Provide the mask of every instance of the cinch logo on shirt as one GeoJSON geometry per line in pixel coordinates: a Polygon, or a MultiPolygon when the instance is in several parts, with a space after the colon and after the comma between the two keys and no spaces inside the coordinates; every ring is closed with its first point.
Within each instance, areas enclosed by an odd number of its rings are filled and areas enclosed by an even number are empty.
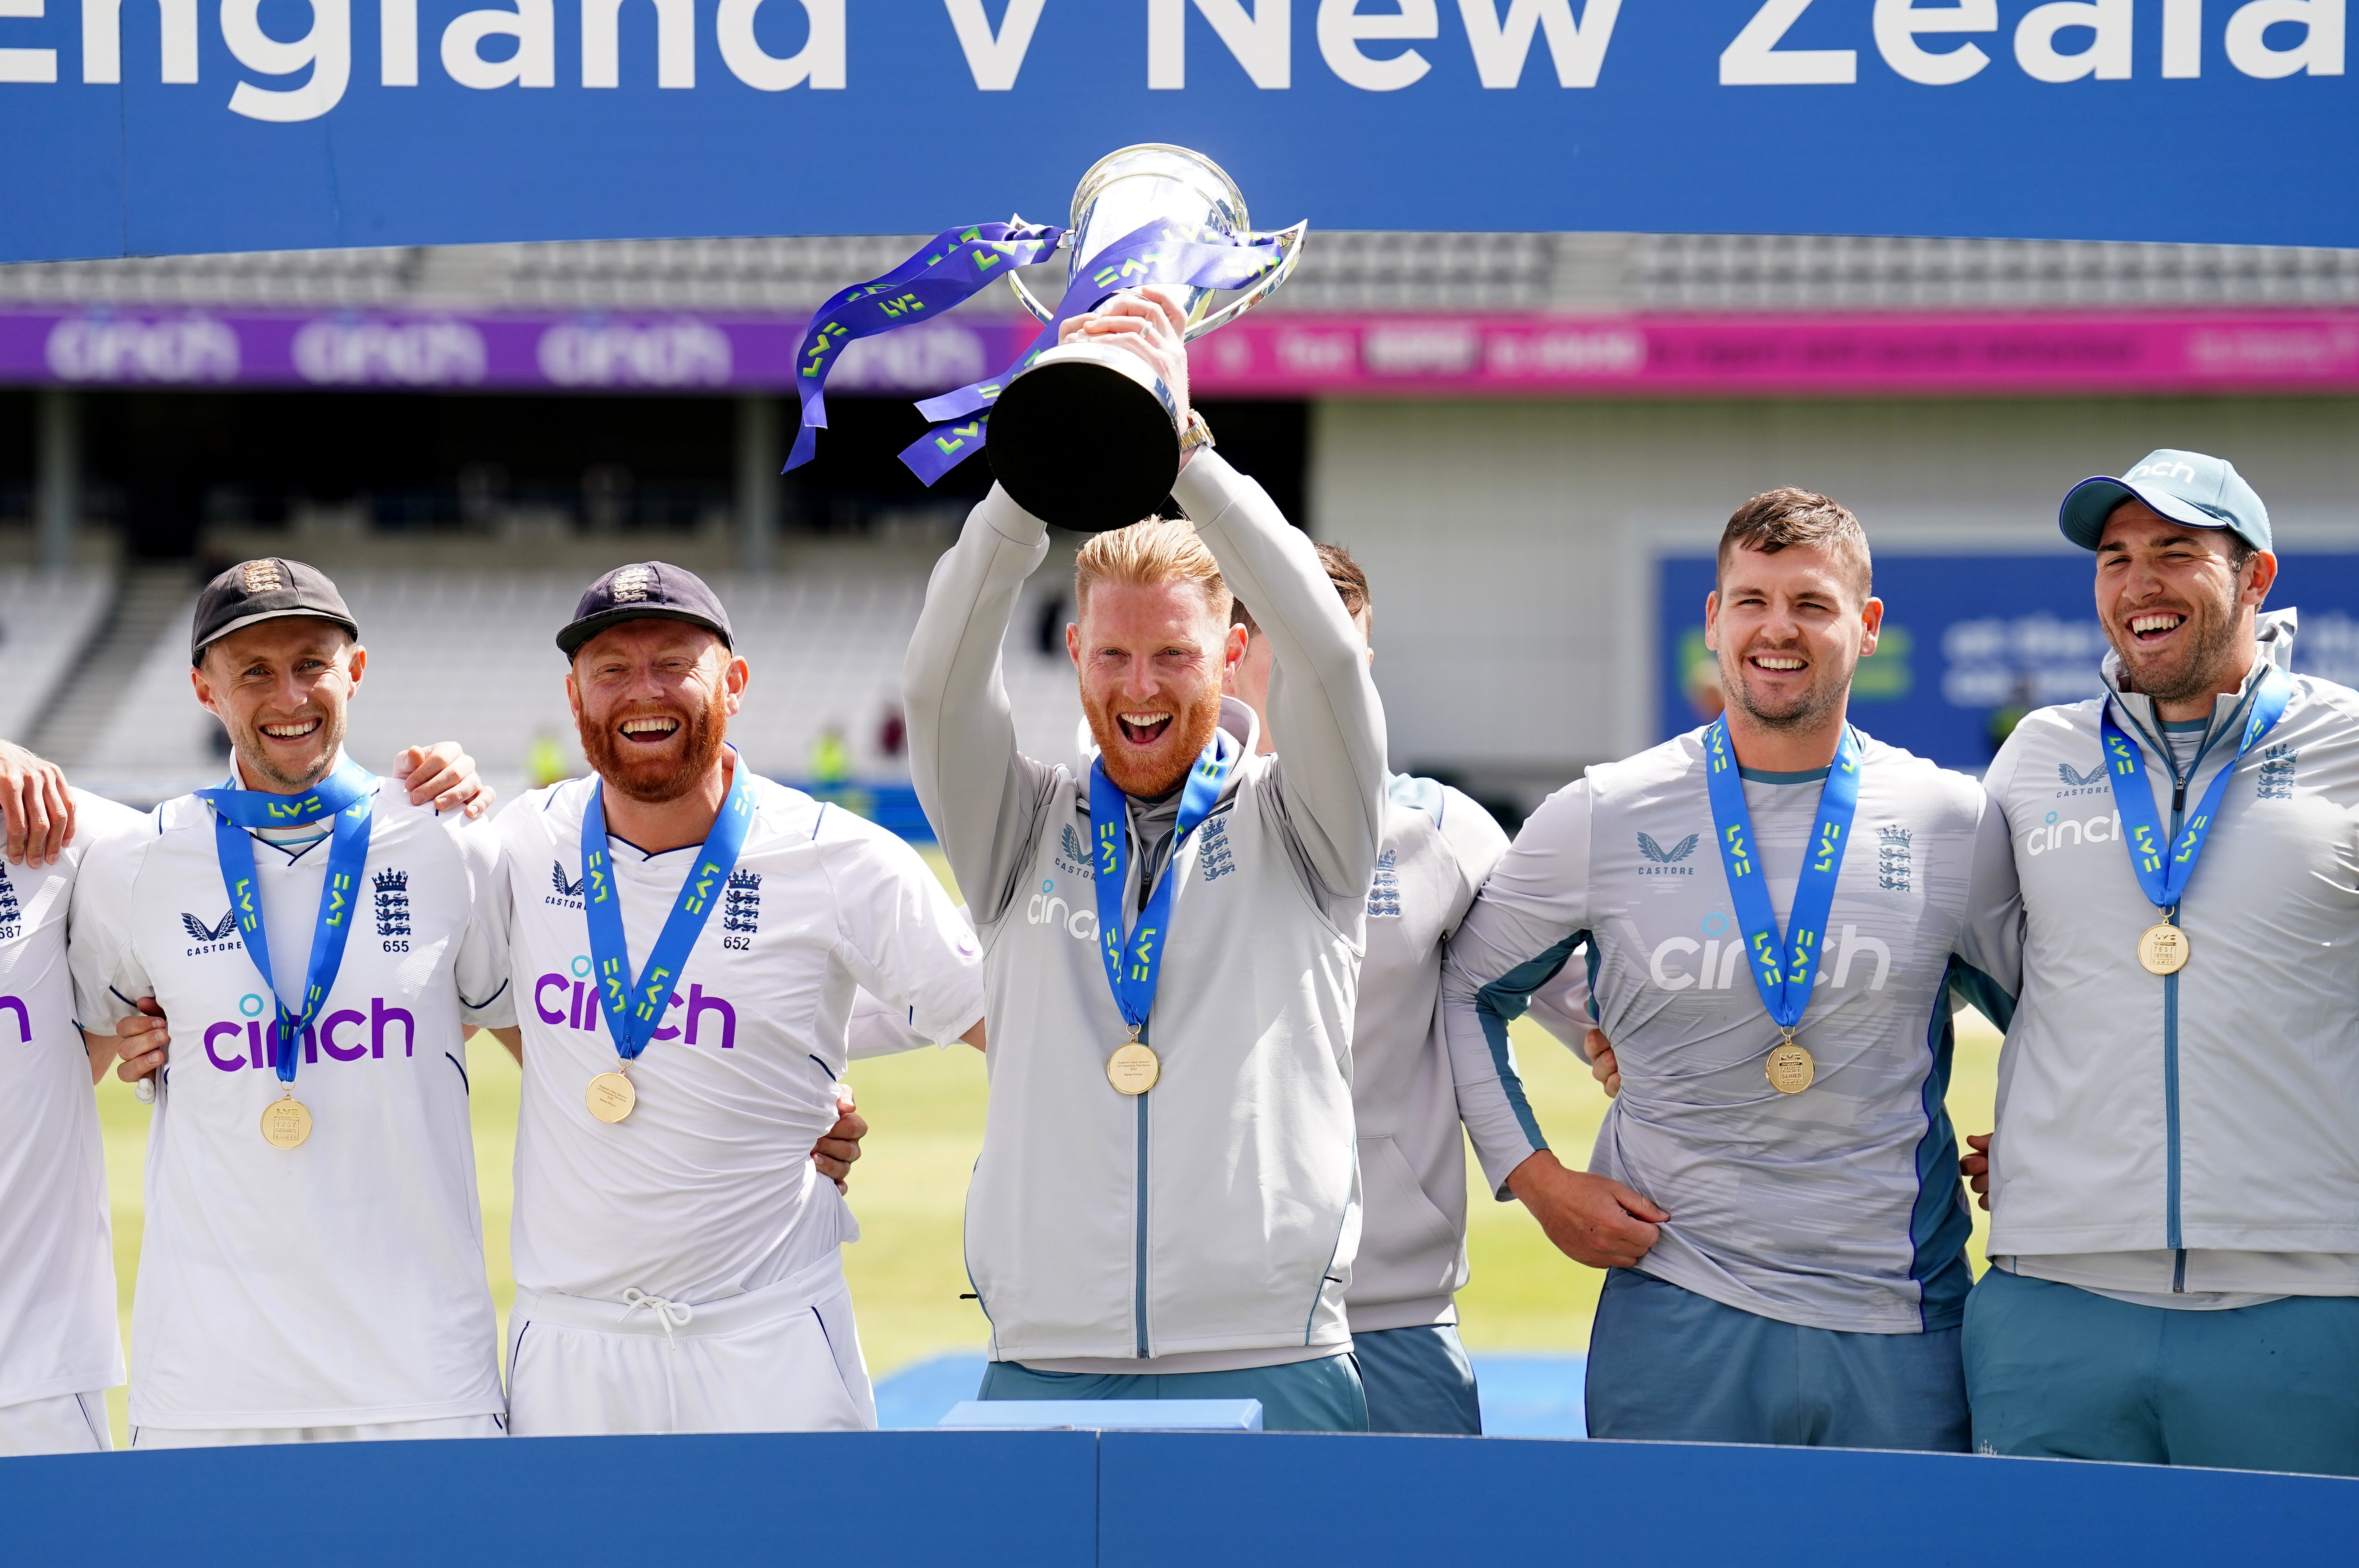
{"type": "Polygon", "coordinates": [[[25,1002],[16,996],[0,996],[0,1012],[13,1012],[16,1021],[20,1044],[28,1044],[32,1041],[28,1012],[25,1002]]]}
{"type": "MultiPolygon", "coordinates": [[[[366,1014],[353,1009],[338,1010],[302,1030],[303,1064],[317,1064],[322,1050],[335,1062],[384,1058],[394,1027],[398,1024],[402,1056],[413,1054],[416,1025],[410,1011],[387,1005],[383,998],[371,998],[366,1014]]],[[[262,998],[251,994],[241,1001],[241,1011],[250,1012],[244,1021],[223,1021],[208,1025],[202,1034],[203,1051],[213,1066],[223,1072],[276,1067],[278,1060],[278,1032],[262,998]]]]}
{"type": "Polygon", "coordinates": [[[1071,908],[1064,898],[1056,895],[1054,880],[1044,880],[1038,892],[1030,898],[1027,910],[1027,924],[1037,925],[1044,924],[1061,924],[1070,935],[1079,940],[1094,944],[1097,937],[1097,914],[1092,907],[1071,908]]]}
{"type": "Polygon", "coordinates": [[[183,928],[197,945],[185,949],[189,957],[243,950],[242,941],[230,939],[235,925],[234,912],[226,912],[217,925],[210,925],[195,915],[183,912],[181,917],[183,928]]]}
{"type": "MultiPolygon", "coordinates": [[[[1667,990],[1729,990],[1750,985],[1750,972],[1744,968],[1745,943],[1734,935],[1725,941],[1709,938],[1701,942],[1680,935],[1658,943],[1648,957],[1649,977],[1656,987],[1667,990]],[[1685,962],[1700,954],[1701,957],[1691,973],[1684,968],[1685,962]]],[[[1848,985],[1854,961],[1862,955],[1873,956],[1875,968],[1866,989],[1879,992],[1885,986],[1892,960],[1889,946],[1879,939],[1858,935],[1855,925],[1844,925],[1832,946],[1832,968],[1821,966],[1815,981],[1840,989],[1848,985]]],[[[1706,920],[1705,930],[1726,929],[1725,917],[1716,914],[1706,920]]]]}
{"type": "Polygon", "coordinates": [[[1691,833],[1667,850],[1645,831],[1636,834],[1636,847],[1649,863],[1637,868],[1639,876],[1691,877],[1696,874],[1694,867],[1680,864],[1690,857],[1700,842],[1700,835],[1691,833]]]}
{"type": "Polygon", "coordinates": [[[2033,857],[2070,845],[2113,842],[2121,839],[2121,827],[2117,813],[2109,813],[2082,820],[2060,819],[2058,813],[2049,812],[2044,824],[2034,827],[2026,838],[2024,849],[2027,856],[2033,857]]]}
{"type": "MultiPolygon", "coordinates": [[[[576,957],[574,977],[551,972],[537,979],[533,992],[536,1012],[543,1022],[596,1035],[605,1030],[598,1000],[589,982],[590,964],[586,957],[576,957]]],[[[700,1044],[700,1024],[706,1014],[719,1014],[721,1033],[720,1050],[734,1049],[736,1011],[729,1001],[705,992],[701,985],[692,984],[685,1000],[676,991],[669,996],[669,1009],[687,1008],[683,1027],[669,1026],[657,1030],[651,1038],[659,1042],[684,1038],[690,1046],[700,1044]]]]}

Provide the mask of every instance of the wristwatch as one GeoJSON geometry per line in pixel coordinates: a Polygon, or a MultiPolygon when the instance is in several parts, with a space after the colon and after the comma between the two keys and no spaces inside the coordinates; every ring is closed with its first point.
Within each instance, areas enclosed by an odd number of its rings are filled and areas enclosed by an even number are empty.
{"type": "Polygon", "coordinates": [[[1187,421],[1180,433],[1180,452],[1183,464],[1193,451],[1200,448],[1211,448],[1216,445],[1212,430],[1201,413],[1191,406],[1187,421]]]}

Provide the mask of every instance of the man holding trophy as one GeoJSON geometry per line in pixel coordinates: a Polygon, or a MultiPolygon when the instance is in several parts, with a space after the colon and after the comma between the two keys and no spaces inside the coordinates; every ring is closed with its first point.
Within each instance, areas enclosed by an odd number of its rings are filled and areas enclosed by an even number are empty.
{"type": "MultiPolygon", "coordinates": [[[[1085,773],[1019,755],[999,654],[1021,585],[1044,557],[1054,489],[1027,506],[995,486],[937,568],[905,669],[913,777],[984,939],[992,1097],[967,1209],[967,1262],[994,1336],[983,1399],[1257,1398],[1271,1430],[1363,1430],[1367,1416],[1343,1308],[1359,1226],[1349,1046],[1368,889],[1385,819],[1385,728],[1359,637],[1309,541],[1215,452],[1204,420],[1188,407],[1184,335],[1212,290],[1160,287],[1119,294],[1070,316],[1027,377],[1067,356],[1162,405],[1138,441],[1066,451],[1077,493],[1111,494],[1178,458],[1178,478],[1161,481],[1196,521],[1137,521],[1093,537],[1076,565],[1077,622],[1066,633],[1095,748],[1085,773]],[[1221,693],[1246,637],[1229,625],[1232,589],[1250,600],[1277,657],[1268,710],[1288,739],[1284,760],[1257,753],[1253,710],[1221,693]]],[[[1071,433],[1003,422],[989,449],[1005,481],[1018,466],[1054,486],[1033,438],[1071,441],[1071,433]]],[[[1076,272],[1111,249],[1079,242],[1076,272]]]]}

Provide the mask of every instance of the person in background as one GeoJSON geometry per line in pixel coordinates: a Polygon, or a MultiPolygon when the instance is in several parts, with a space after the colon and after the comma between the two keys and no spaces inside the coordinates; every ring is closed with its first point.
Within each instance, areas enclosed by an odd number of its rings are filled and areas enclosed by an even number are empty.
{"type": "MultiPolygon", "coordinates": [[[[1362,1191],[1362,1236],[1345,1303],[1373,1432],[1478,1434],[1482,1413],[1473,1368],[1458,1336],[1455,1292],[1467,1281],[1465,1145],[1440,1005],[1443,946],[1508,843],[1506,836],[1482,806],[1460,791],[1430,779],[1390,775],[1383,838],[1366,905],[1367,933],[1352,1044],[1352,1078],[1362,1191]]],[[[1230,670],[1225,689],[1254,709],[1261,751],[1274,751],[1278,738],[1267,713],[1273,650],[1245,603],[1237,600],[1231,619],[1248,634],[1244,654],[1230,670]]],[[[1317,555],[1363,642],[1372,642],[1373,607],[1366,574],[1346,550],[1322,542],[1317,555]]],[[[1495,1074],[1468,1090],[1504,1100],[1505,1085],[1495,1074]]]]}

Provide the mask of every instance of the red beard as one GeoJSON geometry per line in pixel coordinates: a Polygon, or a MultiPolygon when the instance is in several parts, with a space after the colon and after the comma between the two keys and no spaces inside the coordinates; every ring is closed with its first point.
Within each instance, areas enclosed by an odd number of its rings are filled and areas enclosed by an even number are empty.
{"type": "Polygon", "coordinates": [[[683,797],[709,774],[719,761],[726,738],[725,694],[716,686],[711,704],[700,711],[659,706],[641,707],[594,720],[585,714],[577,722],[585,758],[606,785],[642,804],[663,805],[683,797]],[[626,719],[652,716],[679,719],[681,726],[662,745],[649,746],[623,740],[615,730],[626,719]]]}

